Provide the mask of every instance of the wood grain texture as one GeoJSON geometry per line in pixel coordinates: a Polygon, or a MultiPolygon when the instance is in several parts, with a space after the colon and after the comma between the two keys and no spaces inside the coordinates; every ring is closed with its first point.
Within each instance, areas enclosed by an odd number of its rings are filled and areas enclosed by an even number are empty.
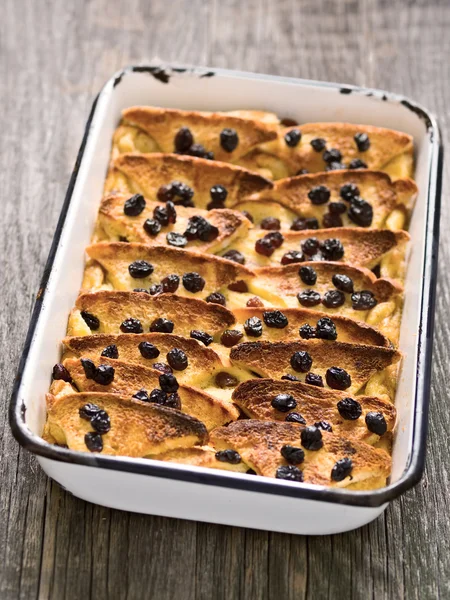
{"type": "MultiPolygon", "coordinates": [[[[448,390],[450,355],[450,277],[449,212],[444,189],[429,448],[426,473],[420,484],[391,505],[381,519],[357,531],[332,537],[308,538],[130,514],[95,506],[74,498],[44,476],[34,458],[18,447],[9,430],[6,409],[32,306],[89,109],[95,94],[112,72],[129,63],[144,62],[156,56],[164,60],[346,82],[384,88],[413,97],[439,116],[445,143],[449,143],[450,45],[450,6],[447,0],[210,0],[80,0],[76,2],[3,0],[0,24],[0,137],[2,202],[0,248],[2,287],[0,384],[2,389],[0,419],[0,598],[87,599],[244,599],[361,598],[429,599],[450,597],[450,469],[448,390]]],[[[450,172],[446,164],[445,185],[450,172]]]]}

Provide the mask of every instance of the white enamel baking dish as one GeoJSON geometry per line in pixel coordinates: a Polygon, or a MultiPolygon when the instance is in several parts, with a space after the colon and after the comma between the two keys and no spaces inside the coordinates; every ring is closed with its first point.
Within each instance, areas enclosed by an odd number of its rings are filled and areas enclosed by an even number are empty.
{"type": "Polygon", "coordinates": [[[14,435],[23,446],[36,454],[39,462],[47,474],[76,496],[101,505],[137,512],[299,534],[331,534],[360,527],[380,515],[389,502],[419,481],[424,466],[430,381],[431,347],[434,312],[442,158],[439,129],[433,116],[407,99],[377,90],[341,86],[337,84],[201,68],[177,68],[165,65],[127,68],[108,81],[94,103],[70,183],[37,299],[11,402],[10,419],[14,435]],[[301,122],[340,121],[368,124],[397,129],[413,135],[416,149],[416,177],[419,193],[410,228],[412,238],[400,348],[405,355],[396,399],[398,422],[393,451],[393,469],[389,485],[384,489],[367,492],[352,492],[277,480],[142,459],[111,457],[88,453],[79,453],[46,444],[40,437],[46,417],[45,396],[49,386],[52,367],[59,360],[69,312],[74,304],[81,284],[84,262],[84,248],[88,245],[93,229],[108,163],[113,132],[119,121],[122,109],[134,105],[149,105],[202,110],[265,109],[301,122]]]}

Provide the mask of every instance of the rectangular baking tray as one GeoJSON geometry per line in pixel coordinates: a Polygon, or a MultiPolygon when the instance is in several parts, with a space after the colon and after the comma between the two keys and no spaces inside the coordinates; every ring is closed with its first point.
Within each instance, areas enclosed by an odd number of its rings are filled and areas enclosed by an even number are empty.
{"type": "Polygon", "coordinates": [[[75,496],[106,506],[137,512],[299,534],[328,534],[350,530],[368,523],[382,513],[387,504],[420,481],[424,466],[428,415],[443,153],[438,125],[433,115],[409,99],[379,90],[329,83],[215,69],[154,64],[147,66],[131,66],[116,74],[107,82],[94,102],[63,206],[35,305],[10,404],[10,423],[15,436],[22,446],[34,453],[45,472],[75,496]],[[171,108],[223,111],[248,108],[274,111],[281,117],[291,117],[299,122],[342,121],[388,127],[409,133],[414,137],[416,157],[416,180],[419,192],[410,227],[412,241],[405,287],[405,304],[400,336],[400,349],[405,354],[396,399],[398,421],[393,450],[393,467],[389,485],[381,490],[360,492],[329,488],[156,461],[75,452],[45,443],[40,437],[46,417],[45,396],[49,386],[52,367],[60,359],[61,339],[65,336],[68,315],[76,300],[81,284],[84,265],[84,251],[92,234],[109,160],[112,137],[123,109],[133,105],[152,105],[171,108]]]}

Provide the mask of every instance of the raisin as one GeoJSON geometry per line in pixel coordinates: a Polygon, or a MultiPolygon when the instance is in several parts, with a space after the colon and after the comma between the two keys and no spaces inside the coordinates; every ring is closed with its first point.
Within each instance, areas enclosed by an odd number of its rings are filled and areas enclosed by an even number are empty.
{"type": "Polygon", "coordinates": [[[377,305],[377,301],[372,292],[366,290],[362,291],[353,293],[351,297],[352,304],[353,310],[367,310],[371,309],[377,305]]]}
{"type": "Polygon", "coordinates": [[[214,156],[212,152],[208,152],[204,146],[200,144],[196,143],[193,143],[190,148],[186,151],[184,153],[189,155],[192,156],[200,158],[209,158],[213,160],[214,156]]]}
{"type": "Polygon", "coordinates": [[[307,373],[310,369],[312,365],[313,361],[309,353],[305,351],[296,351],[291,357],[290,362],[291,366],[294,370],[298,372],[307,373]]]}
{"type": "Polygon", "coordinates": [[[161,226],[167,226],[169,223],[169,217],[167,209],[165,206],[158,206],[154,208],[153,215],[154,219],[158,221],[159,222],[161,226]]]}
{"type": "Polygon", "coordinates": [[[348,457],[344,457],[336,462],[332,469],[331,474],[331,479],[334,481],[339,482],[343,480],[351,474],[353,467],[352,460],[348,457]]]}
{"type": "Polygon", "coordinates": [[[274,248],[269,240],[265,238],[260,238],[262,239],[257,240],[255,244],[255,250],[257,253],[267,257],[271,256],[275,250],[275,248],[274,248]]]}
{"type": "Polygon", "coordinates": [[[244,325],[244,329],[246,333],[249,337],[261,337],[263,329],[261,320],[258,317],[254,316],[245,321],[244,325]]]}
{"type": "Polygon", "coordinates": [[[198,273],[194,272],[190,272],[183,275],[182,279],[183,285],[187,291],[193,293],[197,293],[203,290],[205,284],[205,280],[198,273]]]}
{"type": "Polygon", "coordinates": [[[151,343],[147,341],[143,341],[139,343],[138,348],[142,357],[146,359],[152,359],[157,358],[160,354],[160,352],[156,346],[151,343]]]}
{"type": "Polygon", "coordinates": [[[240,454],[236,451],[231,449],[227,449],[225,450],[219,451],[215,453],[215,457],[218,461],[222,462],[226,462],[232,464],[238,464],[241,462],[241,458],[240,454]]]}
{"type": "Polygon", "coordinates": [[[165,404],[167,400],[167,396],[166,392],[165,392],[160,389],[156,389],[152,390],[149,396],[149,401],[158,404],[163,405],[165,404]]]}
{"type": "Polygon", "coordinates": [[[316,152],[320,152],[324,150],[326,146],[326,140],[322,138],[316,138],[312,140],[311,140],[310,144],[316,152]]]}
{"type": "Polygon", "coordinates": [[[291,250],[284,254],[281,259],[281,264],[284,265],[292,264],[302,262],[306,259],[301,251],[291,250]]]}
{"type": "Polygon", "coordinates": [[[223,204],[225,201],[227,197],[228,193],[227,189],[222,185],[216,185],[210,188],[210,195],[213,202],[219,204],[223,204]]]}
{"type": "Polygon", "coordinates": [[[161,374],[159,377],[159,383],[160,387],[164,392],[169,393],[177,392],[179,385],[175,376],[171,374],[161,374]]]}
{"type": "Polygon", "coordinates": [[[58,363],[54,365],[52,372],[52,376],[53,380],[61,380],[69,383],[73,380],[72,379],[69,372],[68,371],[62,364],[58,363]]]}
{"type": "Polygon", "coordinates": [[[186,369],[188,365],[188,360],[187,356],[183,350],[176,348],[174,348],[167,353],[167,361],[170,366],[175,370],[182,371],[186,369]]]}
{"type": "Polygon", "coordinates": [[[326,431],[332,433],[333,430],[331,424],[328,422],[323,420],[315,423],[314,422],[314,426],[324,431],[326,431]]]}
{"type": "Polygon", "coordinates": [[[367,164],[363,161],[362,160],[357,158],[358,159],[354,159],[349,163],[348,168],[351,169],[364,169],[368,168],[367,164]]]}
{"type": "Polygon", "coordinates": [[[292,129],[285,134],[284,139],[287,146],[292,147],[296,147],[299,143],[302,137],[301,132],[299,129],[292,129]]]}
{"type": "Polygon", "coordinates": [[[280,124],[285,127],[290,127],[299,125],[298,124],[298,122],[296,120],[289,118],[284,118],[280,120],[280,124]]]}
{"type": "Polygon", "coordinates": [[[232,291],[235,291],[241,293],[247,293],[248,291],[248,287],[246,282],[242,280],[238,280],[238,281],[232,283],[228,285],[228,289],[232,291]]]}
{"type": "Polygon", "coordinates": [[[245,263],[245,258],[239,251],[235,250],[228,250],[222,257],[228,260],[230,260],[239,264],[244,265],[245,263]]]}
{"type": "Polygon", "coordinates": [[[325,171],[343,170],[346,169],[346,165],[340,162],[334,161],[329,163],[325,169],[325,171]]]}
{"type": "Polygon", "coordinates": [[[332,149],[326,150],[323,155],[323,160],[327,163],[329,164],[334,162],[338,162],[338,163],[342,160],[342,156],[341,152],[337,149],[332,149]]]}
{"type": "Polygon", "coordinates": [[[322,448],[323,445],[322,434],[320,429],[314,426],[306,426],[301,432],[301,440],[302,446],[308,450],[312,451],[316,451],[322,448]]]}
{"type": "Polygon", "coordinates": [[[317,280],[317,274],[314,268],[310,266],[303,266],[299,269],[298,273],[302,282],[307,285],[315,285],[315,284],[317,280]]]}
{"type": "Polygon", "coordinates": [[[173,372],[172,368],[168,365],[164,363],[160,363],[159,362],[151,364],[152,368],[162,373],[167,374],[172,374],[173,372]]]}
{"type": "Polygon", "coordinates": [[[316,329],[308,324],[303,324],[299,329],[299,334],[302,339],[312,339],[316,337],[316,329]]]}
{"type": "Polygon", "coordinates": [[[337,332],[336,327],[334,323],[330,318],[326,317],[322,317],[322,318],[318,320],[316,328],[316,337],[320,339],[331,340],[337,340],[337,332]]]}
{"type": "Polygon", "coordinates": [[[100,407],[95,404],[91,403],[88,403],[79,409],[79,417],[85,420],[90,421],[92,417],[94,417],[97,413],[101,411],[100,407]]]}
{"type": "Polygon", "coordinates": [[[94,430],[101,434],[105,434],[110,431],[111,425],[109,416],[106,411],[100,410],[91,418],[90,422],[94,430]]]}
{"type": "Polygon", "coordinates": [[[95,432],[87,432],[84,437],[85,443],[89,451],[94,452],[101,452],[103,449],[103,442],[102,437],[99,433],[95,432]]]}
{"type": "Polygon", "coordinates": [[[387,431],[387,424],[385,418],[381,412],[377,412],[371,411],[366,414],[365,420],[367,427],[371,432],[381,436],[387,431]]]}
{"type": "Polygon", "coordinates": [[[176,247],[182,248],[186,246],[188,242],[188,241],[185,236],[179,233],[173,232],[169,232],[166,236],[166,240],[169,245],[176,247]]]}
{"type": "Polygon", "coordinates": [[[239,383],[236,377],[233,376],[226,372],[219,372],[215,377],[215,382],[218,387],[222,389],[235,387],[239,383]]]}
{"type": "Polygon", "coordinates": [[[243,333],[237,330],[227,330],[222,333],[220,340],[225,347],[229,348],[239,343],[243,336],[243,333]]]}
{"type": "MultiPolygon", "coordinates": [[[[150,294],[150,291],[144,288],[134,288],[133,291],[134,292],[150,294]]],[[[155,284],[154,283],[152,287],[154,287],[155,284]]]]}
{"type": "Polygon", "coordinates": [[[290,228],[291,230],[296,231],[300,231],[308,229],[306,222],[307,221],[306,219],[301,217],[297,217],[293,222],[290,228]]]}
{"type": "Polygon", "coordinates": [[[287,422],[291,422],[306,425],[306,421],[303,416],[300,413],[292,412],[286,416],[285,421],[287,422]]]}
{"type": "Polygon", "coordinates": [[[337,261],[341,259],[344,255],[344,249],[342,244],[339,239],[334,238],[330,238],[325,240],[320,244],[320,248],[322,253],[325,260],[333,261],[337,261]]]}
{"type": "Polygon", "coordinates": [[[341,218],[338,214],[327,213],[323,215],[322,225],[323,223],[323,228],[332,228],[341,227],[343,226],[343,222],[341,218]]]}
{"type": "Polygon", "coordinates": [[[189,128],[185,127],[181,127],[178,131],[175,136],[174,143],[174,147],[176,151],[183,152],[187,151],[191,147],[194,142],[193,136],[189,128]]]}
{"type": "Polygon", "coordinates": [[[203,219],[198,221],[197,226],[197,237],[202,241],[206,242],[210,242],[217,238],[219,234],[219,229],[215,226],[210,223],[205,219],[203,219]]]}
{"type": "Polygon", "coordinates": [[[345,296],[342,291],[336,290],[326,291],[322,299],[322,304],[328,308],[337,308],[341,306],[345,303],[345,296]]]}
{"type": "Polygon", "coordinates": [[[83,319],[91,330],[98,330],[100,326],[100,322],[98,318],[90,313],[86,311],[81,311],[81,315],[83,319]]]}
{"type": "Polygon", "coordinates": [[[150,332],[172,333],[174,328],[174,324],[172,321],[165,318],[157,318],[151,323],[150,328],[150,332]]]}
{"type": "Polygon", "coordinates": [[[181,399],[178,393],[176,392],[174,393],[167,394],[167,397],[165,403],[164,403],[167,407],[176,409],[180,410],[181,408],[181,399]]]}
{"type": "Polygon", "coordinates": [[[344,184],[340,189],[340,195],[345,201],[349,202],[353,200],[355,198],[359,197],[360,193],[360,191],[358,187],[354,184],[349,183],[351,184],[344,184]]]}
{"type": "Polygon", "coordinates": [[[372,224],[373,218],[373,209],[370,203],[360,198],[356,198],[351,201],[350,206],[348,210],[348,215],[349,219],[358,225],[364,227],[368,227],[372,224]]]}
{"type": "Polygon", "coordinates": [[[96,373],[96,369],[95,365],[93,361],[89,359],[83,359],[82,357],[81,362],[85,375],[86,379],[94,379],[96,373]]]}
{"type": "Polygon", "coordinates": [[[117,346],[114,344],[110,344],[112,345],[108,345],[101,353],[101,356],[113,359],[117,359],[119,358],[119,354],[117,346]]]}
{"type": "Polygon", "coordinates": [[[281,466],[277,468],[276,474],[276,478],[288,481],[297,482],[303,482],[303,472],[299,468],[294,465],[288,465],[286,466],[281,466]]]}
{"type": "Polygon", "coordinates": [[[359,418],[362,413],[362,409],[361,404],[357,401],[351,398],[347,397],[337,403],[337,407],[340,415],[346,420],[355,420],[359,418]]]}
{"type": "Polygon", "coordinates": [[[271,404],[272,407],[280,412],[287,412],[297,407],[297,403],[292,395],[283,393],[278,395],[272,399],[271,404]]]}
{"type": "Polygon", "coordinates": [[[144,222],[143,227],[145,231],[148,235],[154,236],[158,235],[161,230],[161,225],[158,220],[152,219],[148,219],[144,222]]]}
{"type": "Polygon", "coordinates": [[[145,278],[149,276],[153,273],[154,269],[153,265],[152,265],[146,261],[142,260],[137,260],[130,264],[128,268],[129,273],[132,278],[139,279],[145,278]]]}
{"type": "Polygon", "coordinates": [[[303,251],[306,255],[311,256],[315,254],[318,250],[320,245],[320,243],[318,239],[313,237],[314,238],[308,238],[303,242],[301,246],[303,251]]]}
{"type": "Polygon", "coordinates": [[[305,383],[311,385],[313,385],[319,387],[324,387],[323,380],[321,376],[317,374],[309,372],[306,376],[305,379],[305,383]]]}
{"type": "Polygon", "coordinates": [[[361,152],[367,151],[370,147],[370,140],[367,134],[365,133],[356,133],[354,137],[358,150],[361,152]]]}
{"type": "Polygon", "coordinates": [[[245,211],[241,211],[241,214],[246,218],[252,223],[254,222],[254,218],[253,217],[248,211],[244,210],[245,211]]]}
{"type": "Polygon", "coordinates": [[[131,397],[144,402],[149,402],[150,400],[147,390],[146,390],[142,388],[131,397]]]}
{"type": "Polygon", "coordinates": [[[206,297],[205,301],[209,303],[220,304],[218,305],[226,306],[226,299],[224,295],[222,293],[218,292],[214,292],[212,293],[206,297]]]}
{"type": "Polygon", "coordinates": [[[347,208],[346,204],[342,202],[338,201],[339,202],[330,202],[328,206],[328,209],[331,214],[338,215],[343,214],[346,212],[347,208]]]}
{"type": "Polygon", "coordinates": [[[293,381],[297,382],[301,381],[299,378],[291,374],[286,374],[282,376],[281,375],[281,380],[293,381]]]}
{"type": "Polygon", "coordinates": [[[267,217],[262,220],[260,224],[260,228],[266,230],[280,230],[281,226],[280,220],[278,218],[272,217],[267,217]]]}
{"type": "Polygon", "coordinates": [[[180,279],[178,275],[174,274],[170,274],[162,279],[161,282],[163,292],[168,293],[172,293],[176,292],[179,286],[180,279]]]}
{"type": "Polygon", "coordinates": [[[239,139],[237,132],[233,129],[229,128],[226,128],[221,131],[220,136],[220,143],[222,147],[225,151],[230,153],[234,151],[238,145],[239,139]]]}
{"type": "Polygon", "coordinates": [[[332,275],[332,282],[335,287],[340,291],[348,293],[352,293],[354,290],[353,280],[349,277],[345,275],[337,274],[332,275]]]}
{"type": "Polygon", "coordinates": [[[296,447],[288,444],[282,446],[280,452],[283,457],[288,463],[293,464],[299,464],[303,462],[305,457],[305,454],[302,448],[296,447]]]}
{"type": "Polygon", "coordinates": [[[197,340],[198,341],[202,342],[205,346],[209,346],[213,341],[213,336],[203,331],[199,330],[192,330],[190,333],[190,337],[197,340]]]}
{"type": "Polygon", "coordinates": [[[94,381],[100,385],[104,385],[105,386],[111,384],[114,379],[115,371],[113,367],[109,365],[101,364],[96,370],[94,377],[93,376],[94,381]]]}
{"type": "Polygon", "coordinates": [[[308,307],[312,307],[318,305],[321,301],[321,297],[319,293],[313,290],[305,290],[297,294],[297,298],[299,302],[302,306],[308,307]]]}
{"type": "Polygon", "coordinates": [[[144,198],[141,194],[135,194],[124,203],[124,214],[128,216],[137,216],[142,213],[146,205],[146,202],[144,198]]]}
{"type": "Polygon", "coordinates": [[[141,323],[138,319],[133,318],[129,318],[125,319],[120,326],[120,330],[124,333],[132,333],[136,334],[143,333],[143,329],[141,323]]]}
{"type": "Polygon", "coordinates": [[[351,386],[351,378],[349,374],[343,369],[338,367],[332,366],[327,370],[326,375],[326,381],[329,387],[333,389],[344,390],[351,386]]]}
{"type": "Polygon", "coordinates": [[[263,307],[264,305],[262,301],[256,296],[254,296],[247,301],[246,304],[247,307],[263,307]]]}
{"type": "Polygon", "coordinates": [[[152,284],[149,289],[149,294],[153,296],[156,295],[160,294],[164,292],[163,285],[161,284],[152,284]]]}
{"type": "Polygon", "coordinates": [[[325,186],[321,185],[315,187],[310,190],[308,194],[308,198],[310,199],[312,204],[317,205],[324,204],[329,201],[330,197],[330,190],[325,186]]]}
{"type": "Polygon", "coordinates": [[[288,324],[288,320],[286,316],[282,312],[278,310],[272,311],[263,311],[263,318],[266,325],[271,328],[284,329],[288,324]]]}

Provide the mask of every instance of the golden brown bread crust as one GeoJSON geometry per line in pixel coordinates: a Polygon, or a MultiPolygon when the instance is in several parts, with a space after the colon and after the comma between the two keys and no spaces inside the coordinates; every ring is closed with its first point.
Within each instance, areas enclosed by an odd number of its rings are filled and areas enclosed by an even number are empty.
{"type": "Polygon", "coordinates": [[[201,216],[220,230],[218,235],[213,241],[189,240],[186,249],[212,253],[224,251],[238,238],[245,237],[251,224],[240,212],[228,209],[213,209],[209,211],[176,205],[176,223],[162,227],[160,232],[154,236],[147,234],[143,226],[147,219],[153,219],[153,210],[162,204],[157,202],[146,199],[146,206],[139,216],[131,217],[124,214],[124,204],[130,197],[130,193],[118,193],[109,195],[102,199],[99,211],[96,229],[93,238],[93,242],[102,240],[121,241],[125,238],[129,242],[136,242],[148,245],[167,245],[167,234],[173,232],[183,235],[188,226],[189,219],[195,216],[201,216]]]}
{"type": "MultiPolygon", "coordinates": [[[[332,433],[322,432],[323,448],[314,451],[303,448],[305,455],[304,462],[298,466],[303,473],[304,482],[310,484],[324,485],[332,487],[343,487],[376,477],[386,478],[389,474],[391,462],[389,455],[383,450],[377,449],[363,442],[340,437],[332,433]],[[331,480],[331,473],[336,461],[348,456],[354,465],[350,476],[338,482],[331,480]]],[[[254,420],[241,420],[228,426],[215,429],[210,435],[211,443],[218,449],[234,449],[239,453],[244,461],[259,474],[269,477],[275,477],[277,468],[287,464],[280,452],[283,445],[301,447],[300,435],[303,427],[296,424],[254,420]]]]}
{"type": "Polygon", "coordinates": [[[181,181],[189,186],[194,192],[193,201],[196,208],[206,209],[211,200],[210,189],[216,185],[223,185],[227,190],[227,203],[236,203],[254,193],[272,187],[272,182],[246,169],[233,165],[205,159],[174,154],[152,153],[148,154],[126,153],[120,155],[112,162],[105,184],[105,192],[116,190],[122,192],[141,193],[151,199],[155,199],[159,188],[174,181],[181,181]]]}
{"type": "Polygon", "coordinates": [[[153,404],[143,402],[118,395],[100,392],[102,393],[78,393],[55,398],[49,394],[47,430],[47,436],[60,444],[65,444],[72,450],[88,452],[84,439],[85,434],[93,431],[90,422],[79,417],[79,409],[89,402],[95,404],[108,413],[111,423],[111,430],[102,436],[103,446],[102,454],[141,457],[162,453],[179,448],[183,448],[205,443],[209,437],[204,424],[192,417],[176,410],[153,404]]]}
{"type": "Polygon", "coordinates": [[[174,334],[189,337],[191,331],[197,329],[205,331],[214,336],[233,325],[235,321],[233,314],[224,307],[193,298],[186,298],[170,294],[164,294],[157,296],[151,296],[146,293],[114,291],[100,291],[93,293],[83,294],[79,296],[69,318],[67,336],[78,336],[89,335],[93,332],[81,316],[82,311],[92,314],[100,320],[100,326],[94,333],[121,333],[120,327],[124,320],[131,318],[139,319],[144,332],[148,332],[151,324],[156,318],[166,318],[174,322],[174,334]]]}
{"type": "MultiPolygon", "coordinates": [[[[352,184],[357,186],[360,192],[359,196],[371,204],[373,211],[373,218],[370,228],[383,228],[395,208],[402,204],[410,213],[417,191],[417,187],[411,179],[401,180],[393,183],[387,174],[380,172],[368,170],[354,170],[352,171],[332,171],[324,173],[307,174],[276,181],[272,189],[262,191],[235,204],[227,203],[230,208],[248,211],[254,218],[255,225],[259,225],[261,219],[270,216],[279,217],[278,212],[284,217],[283,211],[278,211],[272,206],[272,202],[278,203],[289,211],[285,219],[281,218],[281,230],[289,229],[296,215],[306,218],[316,217],[319,221],[319,225],[323,225],[323,216],[328,213],[329,202],[343,202],[340,194],[340,190],[343,185],[352,184]],[[313,188],[324,185],[330,192],[330,201],[320,205],[312,203],[308,195],[313,188]]],[[[347,212],[339,215],[345,227],[354,227],[359,225],[350,219],[347,212]]],[[[350,203],[344,203],[348,210],[350,203]]]]}
{"type": "Polygon", "coordinates": [[[392,178],[407,177],[413,176],[413,142],[412,137],[404,133],[388,129],[365,125],[358,125],[347,123],[309,123],[280,130],[276,140],[259,146],[237,161],[242,166],[256,170],[267,169],[273,174],[275,179],[296,175],[299,170],[305,169],[313,173],[326,170],[327,165],[323,158],[323,152],[315,152],[310,142],[314,139],[321,138],[326,140],[326,148],[340,150],[342,157],[340,161],[347,167],[352,160],[359,159],[363,161],[369,169],[383,171],[389,174],[392,178]],[[294,147],[289,147],[285,141],[285,135],[293,129],[300,129],[302,136],[299,144],[294,147]],[[362,153],[358,149],[354,137],[357,133],[366,133],[370,141],[370,148],[362,153]]]}
{"type": "Polygon", "coordinates": [[[135,106],[124,110],[122,114],[122,124],[135,127],[144,132],[154,140],[160,152],[170,153],[175,151],[174,138],[181,127],[189,127],[196,144],[200,144],[209,152],[213,152],[215,160],[226,162],[234,162],[240,157],[259,144],[275,139],[277,138],[276,125],[252,119],[247,119],[223,113],[211,113],[142,106],[135,106]],[[236,148],[231,152],[224,150],[220,142],[220,135],[223,129],[234,129],[239,137],[239,142],[236,148]]]}
{"type": "Polygon", "coordinates": [[[176,294],[184,297],[205,299],[211,293],[219,290],[238,280],[246,280],[253,274],[251,270],[237,263],[218,257],[166,246],[146,246],[142,244],[117,242],[115,243],[101,242],[87,247],[86,251],[89,257],[95,261],[87,263],[82,287],[84,291],[97,291],[99,288],[132,291],[136,288],[148,289],[152,284],[159,284],[168,275],[175,274],[179,276],[180,281],[176,294]],[[195,272],[202,276],[205,281],[204,289],[195,293],[189,291],[184,287],[182,278],[183,274],[195,272]],[[148,277],[142,278],[132,277],[129,271],[129,266],[137,260],[145,261],[153,266],[153,271],[148,277]]]}
{"type": "MultiPolygon", "coordinates": [[[[135,394],[142,389],[146,390],[149,394],[153,390],[159,388],[159,378],[161,372],[141,365],[128,363],[117,360],[101,357],[95,364],[109,365],[114,368],[114,380],[108,385],[103,385],[87,378],[80,359],[66,359],[63,364],[69,372],[74,384],[79,391],[84,392],[111,393],[131,398],[135,394]]],[[[180,385],[178,391],[181,401],[181,411],[198,419],[210,430],[216,427],[237,419],[239,415],[239,411],[231,402],[213,397],[200,389],[185,385],[180,385]]]]}
{"type": "Polygon", "coordinates": [[[394,349],[374,346],[367,346],[315,339],[292,342],[246,342],[233,347],[230,352],[230,359],[233,365],[252,371],[263,377],[277,379],[286,374],[294,375],[303,381],[306,373],[296,372],[289,363],[294,352],[307,352],[312,360],[311,372],[322,376],[324,385],[327,385],[326,378],[326,372],[331,367],[338,367],[344,369],[351,377],[351,385],[344,390],[350,394],[361,393],[369,380],[373,376],[399,361],[401,357],[400,353],[394,349]]]}
{"type": "Polygon", "coordinates": [[[404,231],[376,230],[369,230],[361,228],[347,228],[343,227],[319,230],[291,231],[283,232],[284,241],[269,257],[259,254],[255,250],[255,243],[269,233],[256,229],[251,229],[245,239],[238,239],[231,247],[240,251],[246,258],[246,266],[252,269],[269,266],[280,266],[282,257],[289,251],[300,251],[302,242],[309,238],[315,237],[321,242],[328,239],[338,239],[344,247],[344,256],[338,261],[357,267],[364,267],[370,269],[380,265],[380,272],[382,277],[390,277],[402,280],[404,277],[406,244],[410,238],[409,234],[404,231]],[[399,251],[396,261],[391,261],[390,253],[395,250],[399,251]],[[386,262],[390,263],[385,266],[386,262]]]}
{"type": "Polygon", "coordinates": [[[396,410],[393,404],[380,398],[359,395],[357,399],[363,411],[360,417],[354,420],[343,419],[337,408],[337,403],[348,396],[348,393],[309,385],[300,382],[280,381],[269,379],[254,379],[242,383],[233,391],[232,399],[250,419],[278,421],[285,421],[288,414],[292,412],[299,413],[305,420],[308,426],[324,420],[331,425],[334,433],[352,440],[359,440],[371,444],[375,444],[380,440],[380,436],[370,431],[365,422],[365,417],[368,412],[381,412],[386,420],[387,432],[383,437],[390,434],[394,428],[396,421],[396,410]],[[297,406],[287,412],[281,412],[272,407],[271,402],[278,394],[289,394],[295,399],[297,406]]]}
{"type": "MultiPolygon", "coordinates": [[[[388,347],[392,345],[389,339],[377,330],[361,322],[335,314],[331,315],[327,313],[303,308],[282,308],[281,312],[288,318],[288,325],[282,329],[273,328],[265,326],[263,317],[268,308],[252,308],[246,307],[232,309],[238,323],[234,328],[244,333],[243,341],[251,341],[256,338],[247,335],[244,328],[244,324],[250,317],[256,317],[260,319],[263,325],[262,334],[257,341],[294,341],[299,339],[299,329],[304,323],[316,328],[318,320],[324,317],[331,317],[336,327],[338,341],[344,342],[388,347]]],[[[333,309],[332,313],[336,313],[336,309],[333,309]]]]}
{"type": "Polygon", "coordinates": [[[211,349],[194,339],[190,339],[172,334],[158,333],[130,334],[111,335],[100,334],[80,337],[66,337],[63,341],[64,348],[63,359],[75,357],[80,358],[90,358],[96,362],[102,359],[101,354],[106,347],[114,344],[117,348],[119,361],[136,364],[151,368],[154,363],[160,362],[167,363],[167,353],[174,348],[180,349],[187,355],[188,365],[185,370],[176,372],[178,382],[202,387],[202,380],[206,380],[205,373],[211,374],[223,368],[219,355],[211,349]],[[160,353],[157,357],[152,359],[144,358],[138,347],[143,342],[148,342],[155,346],[160,353]]]}
{"type": "Polygon", "coordinates": [[[169,462],[186,464],[193,466],[231,471],[235,472],[246,473],[249,468],[242,460],[237,464],[232,464],[228,462],[219,461],[215,456],[216,452],[213,448],[206,446],[199,447],[195,446],[190,448],[180,448],[161,454],[149,457],[158,460],[169,462]]]}

